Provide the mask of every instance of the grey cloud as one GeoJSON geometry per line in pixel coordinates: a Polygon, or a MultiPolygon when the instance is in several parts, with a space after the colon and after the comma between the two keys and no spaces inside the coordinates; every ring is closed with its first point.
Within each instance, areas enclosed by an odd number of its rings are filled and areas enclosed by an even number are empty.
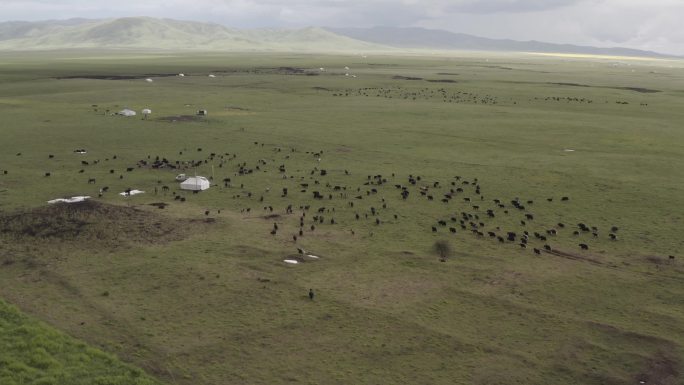
{"type": "Polygon", "coordinates": [[[559,8],[582,2],[584,0],[466,0],[455,2],[446,9],[456,12],[475,13],[510,13],[533,12],[559,8]]]}

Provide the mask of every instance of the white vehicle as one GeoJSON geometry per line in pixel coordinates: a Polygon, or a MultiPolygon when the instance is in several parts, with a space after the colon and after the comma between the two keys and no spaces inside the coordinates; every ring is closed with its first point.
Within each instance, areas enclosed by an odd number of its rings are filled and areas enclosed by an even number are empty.
{"type": "Polygon", "coordinates": [[[189,178],[185,175],[187,174],[178,174],[175,178],[176,181],[181,182],[185,181],[185,180],[189,178]]]}

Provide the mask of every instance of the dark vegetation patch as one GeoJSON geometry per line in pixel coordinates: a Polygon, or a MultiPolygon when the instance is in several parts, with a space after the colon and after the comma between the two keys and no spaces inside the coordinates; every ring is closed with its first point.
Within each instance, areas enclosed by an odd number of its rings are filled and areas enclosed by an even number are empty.
{"type": "Polygon", "coordinates": [[[680,372],[679,368],[681,363],[677,362],[673,357],[662,351],[658,351],[652,356],[648,358],[645,369],[634,377],[638,383],[649,384],[678,384],[680,372]]]}
{"type": "Polygon", "coordinates": [[[564,86],[579,87],[583,87],[587,88],[591,87],[600,88],[607,88],[612,89],[632,91],[642,93],[657,93],[663,91],[638,87],[618,87],[598,86],[594,86],[582,84],[575,83],[557,82],[548,83],[548,84],[564,86]]]}
{"type": "Polygon", "coordinates": [[[444,76],[457,76],[460,74],[456,73],[442,72],[438,73],[437,74],[437,75],[444,76]]]}
{"type": "Polygon", "coordinates": [[[441,83],[457,83],[457,81],[456,80],[448,79],[427,79],[428,82],[441,83]]]}
{"type": "Polygon", "coordinates": [[[316,86],[311,88],[315,90],[328,91],[332,91],[329,89],[324,87],[316,86]]]}
{"type": "Polygon", "coordinates": [[[410,77],[398,75],[396,75],[392,77],[392,79],[399,80],[423,80],[423,78],[417,77],[410,77]]]}
{"type": "Polygon", "coordinates": [[[169,206],[169,204],[164,202],[155,202],[148,205],[155,207],[156,207],[160,209],[164,209],[165,207],[169,206]]]}
{"type": "Polygon", "coordinates": [[[581,87],[590,87],[592,86],[582,84],[574,83],[565,83],[561,82],[555,83],[554,84],[553,82],[548,84],[564,86],[581,87]]]}
{"type": "Polygon", "coordinates": [[[196,115],[179,115],[175,116],[171,116],[161,117],[156,120],[172,123],[175,122],[193,122],[200,121],[202,120],[202,116],[196,115]]]}
{"type": "Polygon", "coordinates": [[[177,74],[161,73],[155,74],[146,74],[124,75],[114,75],[110,74],[100,75],[74,75],[59,77],[54,78],[60,80],[77,79],[83,79],[106,80],[127,80],[142,79],[154,77],[172,77],[177,76],[177,74]]]}
{"type": "Polygon", "coordinates": [[[551,250],[544,250],[549,254],[569,259],[588,262],[597,265],[603,265],[603,263],[596,259],[589,256],[571,252],[558,250],[556,248],[551,250]]]}
{"type": "Polygon", "coordinates": [[[638,87],[613,87],[616,89],[624,90],[633,91],[641,93],[657,93],[662,92],[661,90],[657,90],[644,88],[638,87]]]}
{"type": "Polygon", "coordinates": [[[268,67],[246,68],[227,69],[210,71],[214,73],[233,74],[241,73],[262,74],[270,74],[293,75],[315,76],[319,75],[319,71],[309,70],[303,68],[287,66],[280,67],[268,67]]]}
{"type": "Polygon", "coordinates": [[[91,201],[75,203],[61,203],[13,213],[0,215],[0,239],[14,244],[37,245],[43,242],[50,244],[61,242],[74,247],[118,247],[132,243],[164,243],[185,238],[189,233],[191,228],[195,228],[200,225],[191,221],[187,222],[167,218],[157,214],[130,207],[112,205],[91,201]]]}

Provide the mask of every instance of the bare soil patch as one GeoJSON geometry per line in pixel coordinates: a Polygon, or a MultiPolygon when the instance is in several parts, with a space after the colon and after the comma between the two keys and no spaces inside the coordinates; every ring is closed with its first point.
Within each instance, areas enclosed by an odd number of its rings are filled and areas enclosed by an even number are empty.
{"type": "Polygon", "coordinates": [[[84,79],[107,80],[125,80],[144,79],[154,77],[170,77],[177,76],[177,74],[161,73],[155,74],[146,74],[124,75],[114,75],[110,74],[98,75],[74,75],[59,77],[54,78],[60,80],[79,79],[84,79]]]}
{"type": "Polygon", "coordinates": [[[91,248],[95,245],[99,248],[119,247],[136,243],[164,243],[184,238],[203,222],[171,219],[155,213],[132,207],[111,205],[92,201],[84,201],[77,203],[60,203],[34,209],[6,214],[0,214],[0,238],[15,246],[28,245],[34,246],[58,244],[64,244],[74,248],[91,248]]]}
{"type": "Polygon", "coordinates": [[[544,250],[546,253],[557,256],[569,259],[575,260],[584,261],[597,265],[602,265],[604,263],[588,255],[584,255],[556,249],[553,249],[549,251],[544,250]]]}
{"type": "Polygon", "coordinates": [[[399,80],[424,80],[423,78],[417,77],[410,77],[404,76],[396,75],[392,77],[392,79],[399,80]]]}
{"type": "Polygon", "coordinates": [[[156,120],[172,123],[175,122],[192,122],[201,121],[202,117],[201,116],[193,115],[180,115],[176,116],[171,116],[161,117],[156,120]]]}
{"type": "Polygon", "coordinates": [[[680,371],[678,369],[680,365],[676,360],[662,351],[655,354],[647,360],[645,369],[634,377],[640,383],[650,384],[673,385],[678,384],[680,371]]]}
{"type": "Polygon", "coordinates": [[[559,82],[555,83],[550,83],[548,84],[563,86],[579,87],[588,88],[594,87],[599,88],[608,88],[612,89],[632,91],[642,93],[657,93],[663,91],[653,89],[649,89],[640,87],[614,87],[598,86],[594,86],[582,84],[574,83],[559,82]]]}

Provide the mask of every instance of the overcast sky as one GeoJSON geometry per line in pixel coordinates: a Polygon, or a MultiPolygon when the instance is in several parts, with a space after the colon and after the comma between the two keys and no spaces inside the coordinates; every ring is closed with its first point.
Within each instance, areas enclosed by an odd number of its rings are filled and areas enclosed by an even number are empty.
{"type": "Polygon", "coordinates": [[[468,33],[486,37],[522,40],[533,40],[601,46],[621,46],[684,55],[684,0],[308,0],[89,0],[0,0],[0,21],[21,20],[65,19],[74,17],[93,18],[105,18],[127,16],[165,17],[188,20],[209,21],[240,28],[326,26],[336,27],[415,26],[468,33]]]}

